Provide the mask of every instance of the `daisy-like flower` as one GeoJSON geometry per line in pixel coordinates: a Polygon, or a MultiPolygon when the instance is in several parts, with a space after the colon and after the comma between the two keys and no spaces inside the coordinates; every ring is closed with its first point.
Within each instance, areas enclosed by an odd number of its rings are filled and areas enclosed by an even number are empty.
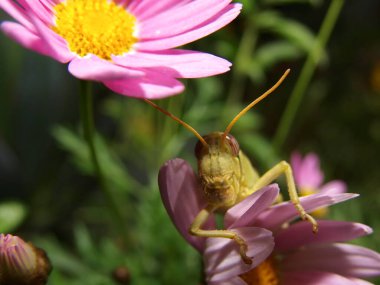
{"type": "Polygon", "coordinates": [[[23,285],[41,285],[46,284],[48,276],[51,270],[51,265],[44,251],[35,247],[30,243],[23,242],[23,240],[16,236],[0,234],[0,284],[8,285],[12,284],[23,285]]]}
{"type": "Polygon", "coordinates": [[[291,164],[293,171],[295,182],[299,191],[303,195],[307,195],[316,193],[327,192],[342,193],[346,192],[346,183],[340,180],[334,180],[327,183],[323,185],[324,178],[324,174],[320,167],[320,161],[318,156],[314,153],[307,153],[304,157],[298,152],[294,152],[291,156],[291,164]]]}
{"type": "Polygon", "coordinates": [[[51,57],[62,63],[69,63],[69,72],[79,79],[100,81],[116,93],[135,97],[155,99],[183,92],[184,86],[176,78],[194,78],[210,76],[228,71],[231,64],[225,60],[207,53],[173,48],[186,44],[206,36],[223,27],[237,17],[241,9],[241,4],[230,4],[231,0],[85,0],[1,0],[0,7],[17,21],[18,23],[6,21],[1,24],[2,31],[11,38],[26,48],[51,57]]]}
{"type": "MultiPolygon", "coordinates": [[[[203,255],[205,264],[205,273],[208,284],[245,284],[241,276],[246,273],[259,267],[263,264],[271,263],[271,254],[274,248],[278,247],[276,234],[273,244],[273,233],[281,232],[284,225],[299,217],[298,213],[291,202],[285,202],[272,206],[279,194],[279,188],[275,183],[257,191],[236,205],[226,211],[224,218],[224,227],[238,233],[244,238],[248,246],[247,256],[252,257],[252,264],[248,265],[243,262],[235,242],[225,238],[206,238],[189,235],[188,230],[199,211],[205,207],[207,201],[203,199],[199,182],[190,165],[182,159],[169,160],[160,170],[159,177],[159,187],[163,202],[173,222],[183,237],[203,255]]],[[[305,210],[309,212],[321,207],[325,207],[355,197],[355,194],[345,193],[331,193],[327,192],[314,194],[300,199],[305,210]]],[[[215,229],[215,224],[212,215],[204,227],[204,229],[215,229]]],[[[310,236],[317,236],[308,229],[302,229],[310,236]]],[[[277,283],[250,283],[255,284],[279,284],[277,283]]],[[[325,237],[324,230],[321,236],[325,237]]]]}
{"type": "MultiPolygon", "coordinates": [[[[215,285],[293,285],[297,284],[308,285],[314,285],[318,284],[329,285],[343,284],[348,285],[366,285],[373,284],[362,279],[380,276],[380,254],[364,247],[345,243],[344,242],[372,233],[372,229],[365,225],[357,223],[337,221],[319,220],[319,231],[317,235],[310,232],[308,222],[295,222],[287,228],[274,232],[275,246],[272,254],[255,268],[242,274],[236,272],[236,275],[221,279],[208,283],[215,285]]],[[[212,273],[224,270],[224,265],[229,262],[224,260],[219,251],[225,246],[226,241],[222,239],[209,239],[205,251],[205,265],[208,272],[212,273]]],[[[239,258],[237,253],[230,258],[239,258]]]]}
{"type": "MultiPolygon", "coordinates": [[[[316,193],[322,193],[326,192],[333,193],[342,193],[346,192],[347,188],[346,183],[341,180],[334,180],[323,184],[324,178],[324,174],[320,167],[320,161],[318,156],[314,153],[307,153],[304,157],[298,152],[294,152],[291,156],[291,164],[293,171],[295,181],[298,190],[301,195],[304,196],[316,193]]],[[[317,211],[313,212],[313,215],[319,217],[323,217],[327,215],[328,209],[326,208],[322,208],[317,211]]]]}

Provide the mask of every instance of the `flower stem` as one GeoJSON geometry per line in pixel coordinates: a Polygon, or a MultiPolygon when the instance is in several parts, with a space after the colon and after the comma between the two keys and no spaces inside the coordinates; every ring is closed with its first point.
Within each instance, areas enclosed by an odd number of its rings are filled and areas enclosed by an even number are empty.
{"type": "Polygon", "coordinates": [[[292,93],[282,116],[274,137],[273,143],[274,149],[278,152],[281,148],[289,135],[290,129],[295,118],[306,89],[310,82],[315,69],[320,60],[322,52],[324,49],[334,27],[344,3],[344,0],[332,0],[315,42],[314,46],[309,53],[292,93]]]}
{"type": "Polygon", "coordinates": [[[80,84],[81,90],[80,95],[80,101],[82,128],[84,138],[87,143],[90,156],[93,167],[94,173],[98,180],[102,190],[108,202],[111,214],[114,220],[124,237],[126,237],[125,227],[123,225],[123,218],[120,210],[119,209],[117,201],[108,185],[100,164],[99,159],[98,153],[96,149],[95,136],[94,118],[93,111],[93,101],[92,86],[91,82],[87,81],[81,81],[80,84]]]}
{"type": "Polygon", "coordinates": [[[257,41],[258,35],[258,31],[256,25],[253,18],[248,18],[247,21],[246,27],[243,33],[236,55],[234,63],[234,67],[232,70],[232,77],[228,95],[227,102],[226,106],[230,106],[230,103],[238,102],[242,100],[244,89],[244,80],[246,76],[246,72],[247,66],[251,61],[251,56],[253,53],[257,41]]]}

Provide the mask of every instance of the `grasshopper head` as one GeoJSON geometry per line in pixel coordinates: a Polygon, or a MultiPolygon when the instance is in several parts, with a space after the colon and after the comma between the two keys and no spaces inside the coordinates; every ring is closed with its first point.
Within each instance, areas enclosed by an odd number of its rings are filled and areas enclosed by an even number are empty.
{"type": "Polygon", "coordinates": [[[195,152],[198,162],[198,171],[204,194],[209,203],[221,209],[225,209],[233,205],[236,201],[239,189],[236,178],[240,172],[238,161],[239,149],[239,145],[235,138],[231,135],[224,136],[224,132],[214,132],[202,137],[204,141],[199,140],[195,148],[195,152]]]}
{"type": "Polygon", "coordinates": [[[230,134],[224,137],[224,132],[213,132],[209,134],[202,137],[207,144],[206,146],[203,142],[199,140],[196,145],[194,150],[195,156],[199,159],[206,155],[217,155],[223,153],[236,157],[238,156],[240,148],[238,143],[236,139],[230,134]]]}

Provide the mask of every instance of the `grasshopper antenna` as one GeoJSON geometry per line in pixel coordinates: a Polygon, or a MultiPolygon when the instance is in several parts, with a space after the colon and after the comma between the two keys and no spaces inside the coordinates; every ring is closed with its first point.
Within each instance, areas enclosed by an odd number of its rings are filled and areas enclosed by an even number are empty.
{"type": "Polygon", "coordinates": [[[163,109],[151,101],[147,99],[144,99],[144,101],[158,110],[169,117],[176,121],[194,134],[204,146],[208,148],[209,146],[208,144],[205,140],[195,129],[185,122],[180,119],[169,112],[163,109]]]}
{"type": "Polygon", "coordinates": [[[234,124],[246,113],[254,106],[269,95],[282,83],[289,73],[291,69],[287,69],[280,79],[279,79],[275,85],[274,85],[268,90],[263,94],[252,102],[236,115],[229,124],[225,130],[221,138],[222,141],[224,141],[226,137],[230,132],[234,124]]]}

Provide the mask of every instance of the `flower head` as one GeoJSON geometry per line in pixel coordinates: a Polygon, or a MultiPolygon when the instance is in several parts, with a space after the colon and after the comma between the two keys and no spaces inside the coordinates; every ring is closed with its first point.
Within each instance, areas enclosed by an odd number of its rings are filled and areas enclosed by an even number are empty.
{"type": "MultiPolygon", "coordinates": [[[[205,271],[208,284],[245,284],[239,276],[251,270],[264,262],[270,257],[273,249],[277,244],[273,242],[273,233],[277,232],[282,229],[284,225],[298,218],[298,213],[291,202],[285,202],[272,206],[279,193],[279,187],[274,183],[255,192],[242,201],[226,211],[224,218],[224,228],[237,232],[244,238],[248,245],[247,255],[253,258],[251,265],[245,264],[242,260],[235,242],[224,238],[205,238],[193,236],[188,233],[189,227],[200,210],[204,208],[206,203],[202,196],[199,183],[191,167],[185,160],[175,159],[167,162],[161,169],[159,175],[159,187],[163,202],[173,222],[183,237],[203,255],[205,263],[205,271]]],[[[310,212],[321,207],[325,207],[352,198],[357,195],[346,193],[331,193],[327,192],[300,198],[301,202],[306,211],[310,212]]],[[[211,215],[204,229],[215,229],[215,224],[211,215]]],[[[309,228],[304,230],[314,236],[309,228]]]]}
{"type": "Polygon", "coordinates": [[[341,193],[346,192],[346,185],[344,181],[338,180],[334,180],[327,183],[323,185],[324,178],[324,174],[320,167],[320,161],[318,157],[315,153],[309,153],[303,157],[298,152],[294,152],[291,157],[291,165],[293,170],[295,181],[299,190],[301,194],[306,195],[315,193],[320,192],[330,192],[341,193]]]}
{"type": "MultiPolygon", "coordinates": [[[[291,165],[293,170],[295,181],[297,188],[302,196],[304,196],[316,193],[322,193],[326,192],[333,193],[342,193],[346,192],[347,187],[345,182],[341,180],[334,180],[327,183],[323,185],[324,178],[324,174],[320,167],[320,161],[318,157],[315,153],[309,153],[303,157],[298,152],[294,152],[291,157],[291,165]]],[[[322,217],[326,216],[328,209],[326,208],[321,208],[314,212],[313,211],[313,215],[318,217],[322,217]]]]}
{"type": "Polygon", "coordinates": [[[46,284],[47,278],[51,270],[51,265],[45,253],[40,249],[33,246],[32,244],[24,242],[23,240],[16,236],[0,234],[0,284],[25,285],[39,285],[46,284]]]}
{"type": "Polygon", "coordinates": [[[80,79],[100,81],[115,92],[125,95],[142,98],[159,98],[183,92],[184,86],[176,78],[193,78],[210,76],[228,71],[231,64],[225,60],[209,54],[193,51],[173,48],[189,43],[212,33],[229,23],[240,13],[241,4],[230,4],[231,0],[159,0],[95,0],[91,1],[81,0],[58,0],[48,1],[2,0],[0,7],[18,22],[3,22],[0,27],[4,33],[26,48],[51,57],[62,63],[69,63],[69,72],[80,79]]]}
{"type": "MultiPolygon", "coordinates": [[[[365,225],[357,223],[323,220],[319,220],[320,229],[317,235],[310,232],[308,222],[295,222],[287,228],[274,232],[275,242],[274,250],[269,257],[253,269],[242,274],[238,273],[218,282],[213,282],[209,284],[218,285],[230,284],[251,285],[289,285],[300,284],[307,285],[324,284],[328,285],[343,284],[349,285],[360,284],[372,284],[362,279],[380,276],[380,254],[365,247],[344,243],[351,240],[371,233],[372,229],[365,225]]],[[[210,239],[206,248],[206,252],[211,252],[205,262],[207,267],[212,267],[214,271],[220,270],[227,261],[214,259],[217,254],[208,249],[215,247],[219,241],[210,239]]]]}

